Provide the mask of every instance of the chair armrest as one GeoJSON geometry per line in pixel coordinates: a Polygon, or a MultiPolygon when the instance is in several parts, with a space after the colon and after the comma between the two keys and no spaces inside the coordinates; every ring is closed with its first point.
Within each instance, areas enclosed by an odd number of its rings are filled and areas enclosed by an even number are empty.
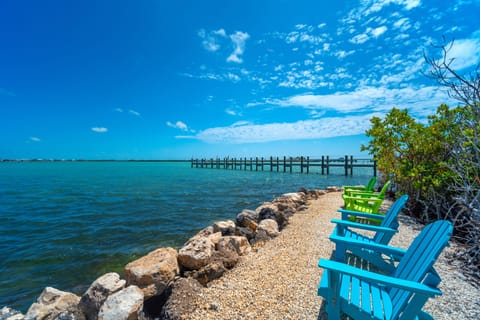
{"type": "Polygon", "coordinates": [[[340,242],[344,244],[347,249],[349,245],[350,246],[356,247],[360,248],[374,251],[380,254],[390,255],[394,257],[398,260],[405,255],[406,251],[407,250],[399,248],[391,246],[384,245],[372,242],[367,242],[359,241],[354,239],[348,238],[334,234],[331,234],[329,239],[334,242],[340,242]]]}
{"type": "Polygon", "coordinates": [[[339,273],[349,275],[364,280],[385,285],[389,287],[393,287],[424,295],[431,297],[442,294],[438,288],[433,288],[424,284],[412,281],[401,279],[372,272],[353,267],[349,265],[331,260],[321,259],[318,264],[318,266],[334,273],[339,273]]]}
{"type": "Polygon", "coordinates": [[[347,215],[350,215],[358,217],[371,218],[375,219],[382,220],[385,218],[385,215],[381,214],[372,214],[358,211],[342,209],[338,209],[337,211],[341,213],[342,213],[342,220],[347,220],[347,215]]]}
{"type": "Polygon", "coordinates": [[[355,222],[336,219],[332,219],[331,222],[341,226],[344,227],[354,228],[371,231],[389,233],[394,234],[398,232],[398,230],[392,229],[390,228],[373,225],[359,223],[355,222]]]}

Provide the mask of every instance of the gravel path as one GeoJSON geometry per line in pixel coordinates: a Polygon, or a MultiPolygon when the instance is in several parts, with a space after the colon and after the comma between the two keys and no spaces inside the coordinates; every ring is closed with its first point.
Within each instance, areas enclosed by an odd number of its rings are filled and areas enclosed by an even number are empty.
{"type": "MultiPolygon", "coordinates": [[[[315,294],[322,272],[317,263],[320,258],[330,258],[334,246],[328,239],[333,227],[329,220],[340,216],[336,211],[343,203],[340,192],[331,192],[309,203],[308,209],[295,215],[290,219],[290,223],[277,238],[268,242],[257,251],[245,256],[235,268],[229,271],[221,278],[214,281],[198,295],[194,303],[197,307],[195,313],[188,315],[190,319],[326,319],[322,299],[315,294]]],[[[469,284],[455,266],[448,263],[444,252],[435,266],[442,279],[441,290],[445,293],[441,297],[429,300],[425,308],[437,319],[480,319],[480,290],[469,284]]],[[[422,227],[402,215],[400,231],[392,240],[392,244],[406,248],[422,227]]],[[[453,246],[444,251],[447,255],[458,247],[453,246]]]]}

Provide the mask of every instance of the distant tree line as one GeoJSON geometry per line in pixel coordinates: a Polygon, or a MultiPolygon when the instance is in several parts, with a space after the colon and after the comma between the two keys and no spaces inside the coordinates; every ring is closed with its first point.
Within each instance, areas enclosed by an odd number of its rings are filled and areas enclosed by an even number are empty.
{"type": "Polygon", "coordinates": [[[454,58],[447,57],[453,43],[447,44],[444,39],[443,45],[435,47],[442,51],[442,57],[437,59],[424,56],[429,68],[427,75],[441,85],[447,88],[450,97],[460,102],[460,106],[453,108],[443,105],[439,106],[435,114],[428,116],[428,123],[419,123],[407,111],[394,108],[383,119],[376,117],[371,118],[371,128],[365,133],[371,139],[367,145],[362,145],[362,151],[368,151],[378,162],[378,167],[388,179],[394,180],[394,191],[398,194],[409,194],[411,200],[408,207],[411,215],[425,222],[441,219],[451,220],[455,225],[454,237],[466,245],[466,251],[457,253],[457,258],[462,259],[468,273],[480,279],[480,83],[479,64],[474,71],[462,76],[453,67],[454,58]]]}

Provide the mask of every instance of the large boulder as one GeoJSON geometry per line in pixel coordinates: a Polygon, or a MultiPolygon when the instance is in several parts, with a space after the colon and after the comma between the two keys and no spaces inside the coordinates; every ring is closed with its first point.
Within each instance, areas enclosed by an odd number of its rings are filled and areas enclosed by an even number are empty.
{"type": "Polygon", "coordinates": [[[98,313],[103,303],[104,303],[108,296],[124,288],[127,281],[120,279],[120,276],[116,273],[112,272],[104,275],[95,280],[81,298],[79,305],[80,309],[84,312],[85,315],[88,320],[94,320],[98,319],[98,313]]]}
{"type": "Polygon", "coordinates": [[[277,222],[273,219],[266,219],[261,221],[258,227],[256,232],[255,239],[257,241],[264,240],[268,240],[279,235],[279,230],[277,222]]]}
{"type": "Polygon", "coordinates": [[[31,305],[24,318],[39,320],[55,320],[60,317],[70,319],[85,320],[86,319],[83,313],[78,306],[80,299],[80,297],[72,293],[66,292],[50,287],[46,287],[42,292],[37,301],[31,305]]]}
{"type": "Polygon", "coordinates": [[[244,228],[248,228],[252,230],[252,231],[256,231],[258,224],[257,222],[259,218],[259,213],[255,211],[246,209],[245,209],[237,215],[236,218],[237,225],[244,228]]]}
{"type": "Polygon", "coordinates": [[[125,274],[127,281],[127,285],[135,285],[141,288],[146,299],[151,298],[149,297],[160,295],[174,279],[179,272],[179,266],[177,260],[178,255],[176,250],[172,248],[160,248],[126,265],[125,270],[125,274]]]}
{"type": "Polygon", "coordinates": [[[213,225],[214,232],[221,232],[223,236],[227,235],[231,235],[234,234],[236,226],[234,222],[231,220],[226,220],[228,221],[223,221],[215,222],[213,225]]]}
{"type": "Polygon", "coordinates": [[[225,251],[232,251],[236,253],[241,256],[247,254],[251,251],[251,247],[246,237],[238,236],[226,236],[221,238],[217,245],[217,250],[222,252],[225,251]]]}
{"type": "Polygon", "coordinates": [[[100,309],[98,317],[99,320],[139,320],[142,316],[142,312],[144,297],[142,290],[136,286],[132,285],[113,294],[108,297],[100,309]]]}
{"type": "Polygon", "coordinates": [[[194,303],[196,296],[201,294],[202,287],[197,280],[190,278],[178,278],[169,289],[170,294],[168,299],[161,310],[160,319],[167,320],[187,320],[194,311],[196,307],[194,303]]]}
{"type": "Polygon", "coordinates": [[[215,244],[209,239],[205,237],[200,238],[190,242],[185,246],[180,249],[178,253],[178,262],[184,269],[189,270],[195,270],[207,265],[209,263],[215,249],[215,244]]]}

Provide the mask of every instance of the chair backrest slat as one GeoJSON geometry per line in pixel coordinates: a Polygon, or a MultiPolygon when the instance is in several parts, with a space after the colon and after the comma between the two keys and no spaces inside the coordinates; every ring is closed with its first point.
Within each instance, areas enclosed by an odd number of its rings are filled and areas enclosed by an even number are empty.
{"type": "MultiPolygon", "coordinates": [[[[392,276],[402,279],[419,282],[422,282],[432,268],[436,260],[446,245],[447,245],[453,230],[452,224],[444,219],[433,223],[425,227],[420,234],[416,237],[399,263],[397,268],[392,276]]],[[[399,289],[391,289],[390,296],[392,301],[394,318],[397,318],[410,300],[412,293],[399,289]]]]}
{"type": "MultiPolygon", "coordinates": [[[[408,195],[403,195],[393,203],[385,215],[385,217],[380,226],[390,228],[398,228],[397,216],[404,207],[409,198],[408,195]]],[[[376,243],[384,244],[388,244],[388,243],[391,238],[391,234],[387,235],[383,232],[377,232],[372,240],[376,243]]]]}
{"type": "Polygon", "coordinates": [[[372,177],[368,183],[365,189],[367,191],[374,191],[374,189],[377,179],[376,177],[372,177]]]}

